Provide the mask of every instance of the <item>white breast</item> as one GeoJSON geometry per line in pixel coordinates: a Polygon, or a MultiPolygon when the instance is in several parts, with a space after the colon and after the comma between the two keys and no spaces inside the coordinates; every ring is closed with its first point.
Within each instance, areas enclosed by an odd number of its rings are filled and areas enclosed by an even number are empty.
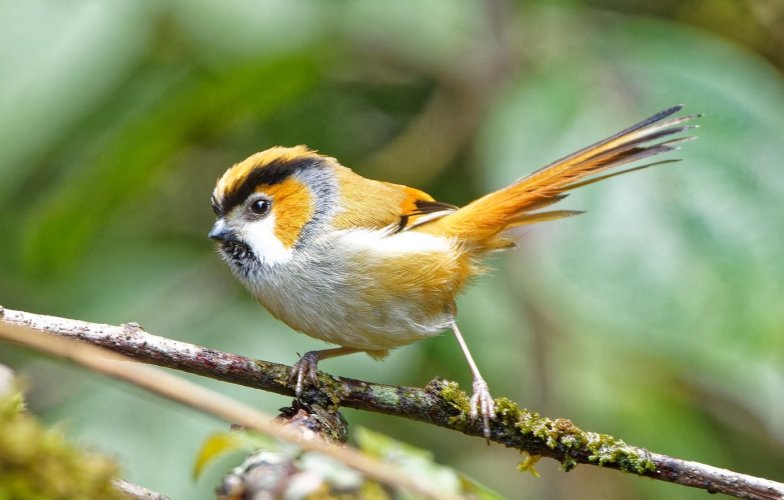
{"type": "MultiPolygon", "coordinates": [[[[256,297],[277,317],[296,329],[313,337],[343,346],[367,350],[384,350],[407,344],[437,334],[448,327],[453,318],[452,310],[447,308],[434,314],[426,312],[419,301],[405,297],[385,297],[382,291],[390,282],[383,283],[370,270],[393,260],[404,258],[416,259],[423,254],[431,254],[430,260],[446,266],[454,266],[457,253],[453,242],[449,239],[417,232],[405,232],[393,234],[386,230],[354,229],[334,232],[314,240],[307,250],[295,250],[290,259],[273,266],[264,266],[264,271],[251,283],[243,279],[256,297]],[[444,256],[433,260],[432,253],[444,256]]],[[[401,287],[410,286],[412,282],[423,283],[423,277],[404,272],[397,276],[393,273],[384,273],[387,279],[410,280],[401,287]]]]}
{"type": "Polygon", "coordinates": [[[453,242],[449,239],[424,233],[407,231],[392,234],[389,229],[380,230],[360,229],[351,230],[337,231],[334,235],[337,242],[337,247],[349,252],[367,252],[376,255],[380,258],[409,254],[414,258],[417,253],[438,252],[446,253],[453,250],[453,242]]]}

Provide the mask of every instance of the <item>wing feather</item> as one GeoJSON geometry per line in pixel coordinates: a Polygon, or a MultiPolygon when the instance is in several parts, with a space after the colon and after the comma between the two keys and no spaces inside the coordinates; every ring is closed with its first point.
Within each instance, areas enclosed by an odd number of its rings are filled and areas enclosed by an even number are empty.
{"type": "Polygon", "coordinates": [[[356,174],[349,169],[341,166],[337,171],[341,193],[338,211],[333,221],[333,226],[337,229],[354,229],[358,228],[375,229],[387,229],[391,234],[403,231],[444,216],[457,210],[457,206],[437,201],[424,191],[401,185],[367,179],[356,174]]]}

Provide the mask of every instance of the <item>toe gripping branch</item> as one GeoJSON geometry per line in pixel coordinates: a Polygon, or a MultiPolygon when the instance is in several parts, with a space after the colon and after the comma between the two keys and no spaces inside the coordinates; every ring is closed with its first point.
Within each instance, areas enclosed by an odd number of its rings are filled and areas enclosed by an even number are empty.
{"type": "Polygon", "coordinates": [[[298,399],[301,396],[303,388],[307,385],[318,386],[317,367],[319,359],[319,355],[318,351],[309,351],[302,356],[292,367],[289,376],[289,383],[295,383],[295,394],[298,399]]]}

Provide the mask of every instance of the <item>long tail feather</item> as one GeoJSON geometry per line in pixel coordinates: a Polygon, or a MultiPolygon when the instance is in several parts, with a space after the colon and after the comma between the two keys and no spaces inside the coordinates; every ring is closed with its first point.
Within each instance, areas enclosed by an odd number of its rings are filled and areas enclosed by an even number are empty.
{"type": "Polygon", "coordinates": [[[570,184],[566,188],[570,190],[578,188],[617,176],[645,169],[654,166],[671,163],[676,163],[682,161],[681,159],[668,159],[650,163],[616,172],[611,173],[570,184]]]}
{"type": "Polygon", "coordinates": [[[489,194],[450,214],[435,221],[427,227],[428,231],[452,235],[464,241],[486,249],[507,246],[508,242],[498,235],[510,227],[575,215],[580,212],[558,211],[543,213],[530,213],[564,199],[567,191],[622,174],[677,160],[666,160],[611,173],[604,173],[611,169],[678,149],[681,143],[695,138],[690,136],[660,141],[665,138],[693,129],[697,125],[683,125],[702,115],[696,114],[673,117],[684,106],[675,106],[650,117],[616,134],[554,162],[520,179],[508,187],[489,194]]]}

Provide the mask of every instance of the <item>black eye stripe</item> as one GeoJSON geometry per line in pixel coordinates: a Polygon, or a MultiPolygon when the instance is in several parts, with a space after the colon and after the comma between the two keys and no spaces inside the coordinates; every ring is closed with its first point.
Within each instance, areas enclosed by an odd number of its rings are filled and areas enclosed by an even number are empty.
{"type": "Polygon", "coordinates": [[[315,168],[326,167],[320,158],[307,157],[287,161],[279,159],[257,168],[250,172],[245,179],[232,190],[224,194],[221,204],[218,208],[221,213],[229,213],[232,209],[246,201],[256,190],[259,185],[273,185],[280,184],[292,175],[309,168],[315,168]]]}

